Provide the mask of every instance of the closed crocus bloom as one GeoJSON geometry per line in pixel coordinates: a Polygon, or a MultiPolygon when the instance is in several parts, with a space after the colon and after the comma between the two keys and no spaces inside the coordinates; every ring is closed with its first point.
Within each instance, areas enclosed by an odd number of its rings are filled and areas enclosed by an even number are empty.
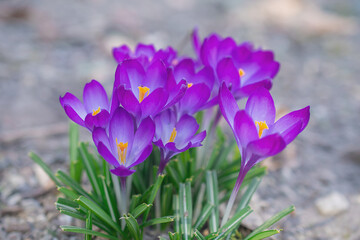
{"type": "Polygon", "coordinates": [[[120,107],[114,113],[110,121],[108,134],[104,128],[95,128],[92,134],[94,142],[100,155],[110,164],[115,167],[110,171],[114,174],[120,177],[127,177],[136,171],[131,169],[129,169],[141,163],[151,154],[152,148],[152,142],[155,131],[155,126],[153,122],[149,117],[144,119],[137,128],[133,117],[127,111],[120,107]]]}
{"type": "MultiPolygon", "coordinates": [[[[108,97],[105,90],[101,84],[95,80],[90,81],[92,82],[86,84],[83,91],[83,103],[77,97],[70,93],[66,93],[64,96],[59,98],[59,100],[66,113],[71,120],[80,125],[87,128],[92,131],[94,127],[102,127],[106,128],[109,121],[110,115],[110,106],[109,102],[108,97]]],[[[116,100],[112,100],[115,104],[116,100]]]]}
{"type": "Polygon", "coordinates": [[[199,126],[196,121],[192,116],[188,115],[184,115],[178,120],[177,120],[175,112],[169,109],[164,111],[155,117],[154,122],[155,122],[156,130],[154,138],[154,144],[158,146],[160,150],[161,156],[161,160],[159,168],[159,173],[162,173],[166,165],[172,157],[191,148],[196,147],[202,146],[201,143],[204,139],[206,135],[206,131],[203,131],[198,134],[195,133],[199,130],[199,126]]]}
{"type": "Polygon", "coordinates": [[[196,31],[193,32],[193,43],[195,51],[198,56],[198,61],[207,66],[211,66],[216,73],[216,80],[214,88],[218,90],[222,82],[226,82],[227,86],[231,87],[231,91],[236,99],[249,96],[252,93],[259,87],[263,87],[269,89],[272,87],[272,80],[278,72],[280,64],[274,60],[274,56],[272,52],[259,49],[254,49],[252,44],[246,42],[238,45],[231,37],[223,38],[216,34],[212,34],[206,38],[201,45],[196,31]]]}
{"type": "Polygon", "coordinates": [[[290,113],[284,116],[275,122],[275,118],[276,112],[273,99],[268,90],[264,88],[260,88],[250,96],[246,104],[245,110],[240,110],[235,99],[224,82],[219,92],[219,103],[221,111],[224,117],[233,130],[242,158],[239,174],[225,214],[227,218],[241,184],[248,171],[255,165],[267,157],[275,155],[282,151],[290,142],[294,140],[297,135],[304,130],[308,123],[310,115],[310,106],[304,108],[290,113]]]}
{"type": "Polygon", "coordinates": [[[117,88],[117,94],[120,104],[129,112],[134,115],[138,123],[143,119],[149,116],[153,117],[163,110],[175,104],[185,92],[187,88],[185,81],[178,82],[178,84],[174,82],[173,77],[171,77],[172,71],[168,70],[161,60],[153,61],[146,71],[138,60],[127,60],[118,66],[115,77],[115,88],[117,88]]]}
{"type": "Polygon", "coordinates": [[[162,49],[156,50],[153,45],[147,45],[139,43],[133,52],[127,45],[123,45],[119,47],[113,48],[113,56],[116,61],[120,64],[125,60],[133,59],[137,59],[146,69],[153,61],[162,60],[166,66],[170,66],[178,62],[177,58],[177,54],[175,50],[171,47],[167,47],[166,49],[162,49]]]}

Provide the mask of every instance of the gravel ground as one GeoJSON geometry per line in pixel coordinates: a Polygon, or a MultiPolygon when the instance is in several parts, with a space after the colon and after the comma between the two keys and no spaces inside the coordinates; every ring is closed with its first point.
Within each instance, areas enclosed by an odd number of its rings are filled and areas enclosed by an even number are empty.
{"type": "MultiPolygon", "coordinates": [[[[281,154],[264,162],[269,168],[269,174],[263,181],[252,203],[256,213],[245,223],[251,227],[291,204],[295,204],[297,211],[278,226],[285,230],[276,239],[360,239],[360,139],[360,88],[359,79],[360,35],[359,31],[360,15],[360,3],[356,0],[312,0],[194,1],[189,0],[177,1],[166,0],[156,1],[115,1],[101,0],[81,1],[59,0],[50,1],[40,0],[18,1],[0,1],[0,123],[0,239],[79,239],[78,235],[64,234],[57,227],[62,224],[75,224],[67,216],[59,216],[53,207],[57,192],[43,173],[27,157],[28,151],[36,151],[54,169],[67,167],[67,119],[58,101],[58,97],[69,91],[79,96],[85,83],[95,78],[100,81],[110,90],[116,65],[111,56],[111,47],[126,43],[133,47],[137,42],[154,43],[158,47],[172,45],[185,54],[192,52],[188,37],[194,26],[198,27],[202,36],[214,31],[224,36],[230,35],[239,41],[252,41],[257,45],[274,51],[278,60],[282,65],[280,72],[274,82],[273,93],[277,107],[284,113],[311,104],[311,119],[307,130],[281,154]]],[[[90,138],[85,131],[82,136],[85,141],[90,138]]]]}

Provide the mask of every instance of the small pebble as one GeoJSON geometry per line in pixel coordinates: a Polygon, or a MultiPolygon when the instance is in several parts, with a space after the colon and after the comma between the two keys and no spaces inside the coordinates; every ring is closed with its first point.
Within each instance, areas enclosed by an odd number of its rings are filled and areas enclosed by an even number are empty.
{"type": "Polygon", "coordinates": [[[316,200],[315,204],[318,210],[322,215],[327,216],[333,216],[345,211],[349,208],[349,203],[345,196],[337,192],[332,192],[332,193],[317,200],[316,200]]]}

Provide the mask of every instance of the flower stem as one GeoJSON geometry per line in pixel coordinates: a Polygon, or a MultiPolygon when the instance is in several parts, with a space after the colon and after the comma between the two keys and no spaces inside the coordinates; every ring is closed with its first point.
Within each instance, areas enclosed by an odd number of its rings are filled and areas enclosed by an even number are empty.
{"type": "Polygon", "coordinates": [[[242,183],[246,174],[243,167],[241,167],[239,173],[238,177],[231,195],[228,202],[223,218],[221,223],[221,227],[224,226],[227,221],[228,221],[230,214],[232,208],[239,190],[242,183]]]}
{"type": "MultiPolygon", "coordinates": [[[[121,196],[121,201],[120,210],[121,216],[124,216],[127,212],[127,201],[126,184],[126,177],[120,177],[120,186],[121,192],[120,190],[121,196]]],[[[125,222],[124,220],[120,223],[122,223],[122,227],[124,230],[125,226],[125,222]]]]}

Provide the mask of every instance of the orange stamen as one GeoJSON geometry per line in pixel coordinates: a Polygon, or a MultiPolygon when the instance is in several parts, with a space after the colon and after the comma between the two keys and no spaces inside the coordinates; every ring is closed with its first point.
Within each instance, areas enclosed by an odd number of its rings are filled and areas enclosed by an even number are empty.
{"type": "Polygon", "coordinates": [[[174,129],[172,130],[170,138],[168,142],[174,142],[175,138],[177,134],[176,128],[172,128],[174,129]]]}
{"type": "Polygon", "coordinates": [[[92,116],[94,116],[98,114],[99,112],[100,114],[101,109],[99,106],[98,109],[94,110],[93,111],[92,116]]]}
{"type": "Polygon", "coordinates": [[[150,89],[147,87],[143,86],[140,86],[138,87],[139,91],[139,102],[141,103],[145,97],[149,95],[149,93],[150,89]]]}
{"type": "Polygon", "coordinates": [[[126,156],[127,152],[128,142],[122,143],[124,142],[118,142],[117,137],[116,139],[116,143],[118,154],[118,162],[119,160],[121,164],[125,164],[126,162],[126,156]]]}
{"type": "Polygon", "coordinates": [[[255,121],[255,124],[259,126],[259,138],[261,137],[264,129],[269,129],[265,121],[259,121],[261,122],[255,121]]]}

